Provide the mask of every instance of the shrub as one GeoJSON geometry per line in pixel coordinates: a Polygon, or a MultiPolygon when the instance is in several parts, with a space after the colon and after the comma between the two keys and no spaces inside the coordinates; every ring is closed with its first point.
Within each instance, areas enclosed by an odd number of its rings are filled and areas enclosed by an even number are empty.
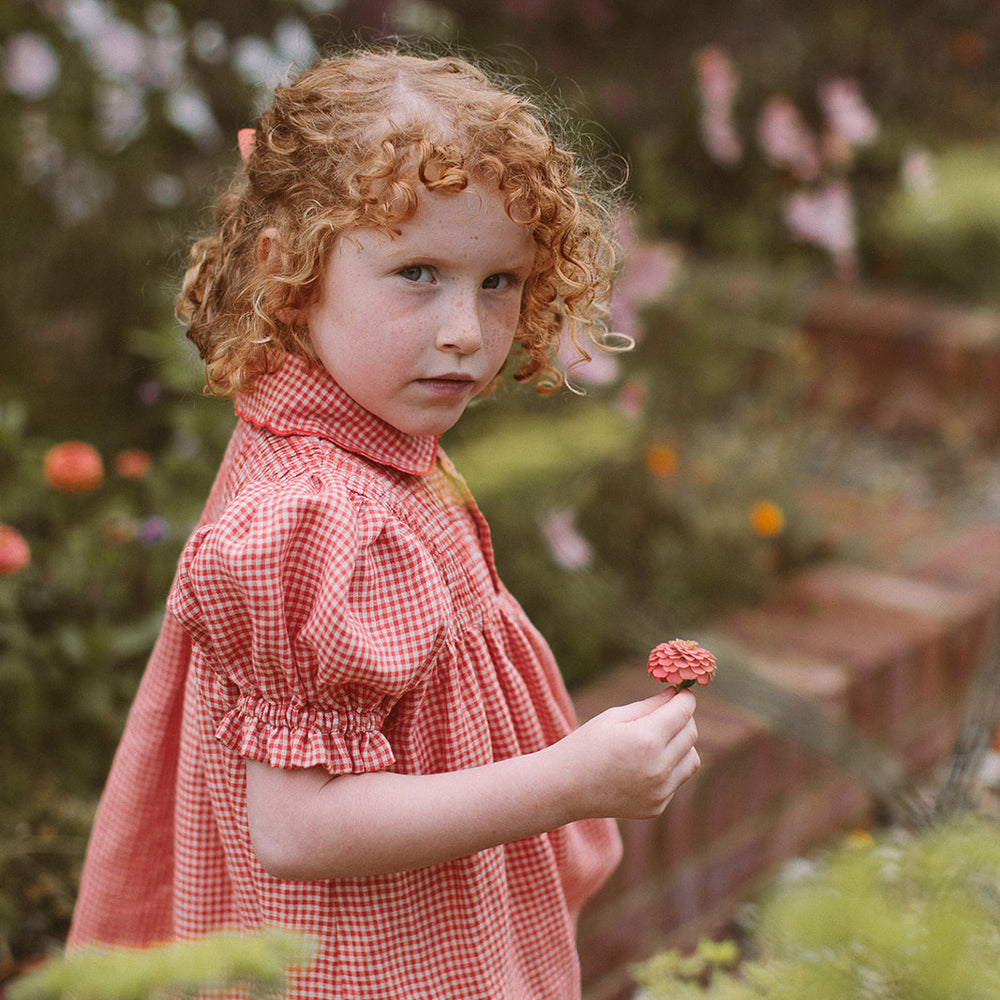
{"type": "Polygon", "coordinates": [[[960,997],[1000,998],[1000,943],[996,934],[1000,913],[1000,833],[995,820],[968,815],[914,835],[891,830],[878,839],[854,838],[815,864],[807,873],[777,884],[764,894],[748,949],[752,959],[736,966],[733,953],[706,945],[688,957],[677,951],[666,951],[632,970],[647,1000],[679,1000],[708,996],[747,1000],[762,998],[769,1000],[857,1000],[953,1000],[960,997]]]}
{"type": "Polygon", "coordinates": [[[177,353],[174,330],[167,336],[144,339],[142,347],[159,349],[158,372],[163,443],[154,455],[138,447],[103,456],[94,444],[74,440],[52,443],[27,433],[27,407],[12,399],[0,406],[0,522],[24,541],[30,558],[7,564],[16,571],[0,574],[0,697],[6,722],[0,735],[0,792],[7,801],[18,800],[42,773],[58,775],[67,788],[96,790],[103,780],[141,671],[157,633],[179,549],[198,517],[232,418],[226,405],[194,402],[198,377],[177,353]]]}
{"type": "Polygon", "coordinates": [[[914,157],[927,156],[926,177],[923,183],[913,183],[893,193],[882,212],[881,251],[894,278],[924,292],[993,305],[1000,295],[1000,147],[990,144],[975,147],[957,146],[932,157],[929,153],[913,153],[914,157]]]}
{"type": "Polygon", "coordinates": [[[286,985],[285,969],[289,966],[307,964],[314,950],[309,941],[289,932],[271,930],[251,935],[219,933],[198,940],[130,950],[82,950],[67,958],[52,959],[11,986],[5,993],[9,1000],[148,1000],[166,995],[186,997],[201,995],[203,991],[242,987],[241,994],[255,998],[281,993],[286,985]]]}

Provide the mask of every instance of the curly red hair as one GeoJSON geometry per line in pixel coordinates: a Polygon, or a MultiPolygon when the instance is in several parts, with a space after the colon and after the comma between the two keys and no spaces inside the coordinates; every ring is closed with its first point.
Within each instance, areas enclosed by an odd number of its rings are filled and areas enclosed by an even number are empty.
{"type": "Polygon", "coordinates": [[[222,396],[250,390],[258,376],[277,369],[288,352],[314,358],[307,331],[296,319],[317,291],[323,264],[339,236],[354,229],[370,226],[389,232],[416,212],[418,184],[434,191],[461,191],[473,180],[496,184],[505,197],[509,216],[533,231],[536,267],[524,287],[520,318],[515,337],[516,381],[536,381],[539,391],[551,391],[563,381],[553,362],[564,329],[568,328],[582,358],[581,332],[600,345],[607,335],[606,319],[614,262],[611,193],[601,198],[588,193],[576,156],[555,144],[534,104],[493,82],[463,59],[414,57],[389,48],[327,58],[286,86],[277,87],[273,104],[258,119],[253,150],[245,167],[218,203],[216,234],[194,243],[177,310],[206,364],[208,389],[222,396]],[[271,229],[278,230],[277,252],[261,252],[271,229]]]}

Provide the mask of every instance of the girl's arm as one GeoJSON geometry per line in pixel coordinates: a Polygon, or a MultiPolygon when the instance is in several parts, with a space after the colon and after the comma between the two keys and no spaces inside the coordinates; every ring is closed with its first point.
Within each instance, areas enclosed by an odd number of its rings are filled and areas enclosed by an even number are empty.
{"type": "Polygon", "coordinates": [[[688,691],[675,696],[671,691],[602,713],[552,746],[530,754],[474,768],[431,775],[405,775],[382,771],[333,777],[321,768],[281,770],[256,761],[246,760],[248,822],[253,847],[264,869],[278,878],[312,880],[404,871],[457,858],[488,848],[539,834],[576,820],[594,817],[651,817],[661,813],[679,786],[696,773],[700,763],[695,749],[694,698],[688,691]]]}

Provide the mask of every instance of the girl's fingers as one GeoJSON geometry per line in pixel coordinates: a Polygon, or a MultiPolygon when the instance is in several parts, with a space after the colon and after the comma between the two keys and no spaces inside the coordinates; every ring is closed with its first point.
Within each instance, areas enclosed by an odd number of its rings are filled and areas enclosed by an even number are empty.
{"type": "Polygon", "coordinates": [[[622,706],[620,710],[623,721],[631,721],[639,719],[651,714],[670,702],[676,695],[676,691],[672,687],[648,698],[622,706]]]}
{"type": "Polygon", "coordinates": [[[668,728],[681,729],[693,717],[696,705],[695,697],[688,691],[677,692],[671,688],[664,699],[662,695],[639,704],[647,704],[651,702],[656,702],[646,714],[661,714],[663,725],[668,728]]]}

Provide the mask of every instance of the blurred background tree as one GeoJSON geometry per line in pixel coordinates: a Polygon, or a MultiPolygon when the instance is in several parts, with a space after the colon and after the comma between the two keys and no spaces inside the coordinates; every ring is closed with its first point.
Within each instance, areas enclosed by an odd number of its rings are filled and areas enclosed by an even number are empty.
{"type": "Polygon", "coordinates": [[[164,326],[191,235],[205,231],[212,196],[236,161],[234,132],[249,123],[272,85],[331,46],[393,34],[418,34],[461,46],[530,76],[596,126],[590,131],[609,168],[615,151],[627,159],[644,233],[681,240],[689,253],[782,260],[802,250],[788,238],[781,210],[795,173],[776,169],[755,138],[764,106],[778,95],[789,100],[816,134],[824,130],[822,84],[831,80],[856,80],[884,127],[854,162],[849,151],[828,175],[853,174],[863,273],[875,278],[893,269],[872,240],[877,201],[896,183],[903,154],[910,147],[995,139],[998,89],[995,48],[1000,10],[984,0],[895,3],[843,0],[823,6],[756,0],[681,6],[656,0],[505,0],[498,3],[318,0],[168,2],[161,0],[14,0],[0,14],[4,80],[0,92],[0,159],[6,180],[0,195],[0,323],[8,349],[0,374],[0,392],[32,395],[30,426],[62,431],[71,426],[99,441],[137,443],[134,422],[122,416],[139,411],[145,446],[158,443],[159,425],[147,359],[130,350],[131,331],[164,326]],[[728,53],[733,80],[712,61],[712,51],[728,53]],[[731,135],[725,119],[726,87],[731,87],[731,135]]]}

